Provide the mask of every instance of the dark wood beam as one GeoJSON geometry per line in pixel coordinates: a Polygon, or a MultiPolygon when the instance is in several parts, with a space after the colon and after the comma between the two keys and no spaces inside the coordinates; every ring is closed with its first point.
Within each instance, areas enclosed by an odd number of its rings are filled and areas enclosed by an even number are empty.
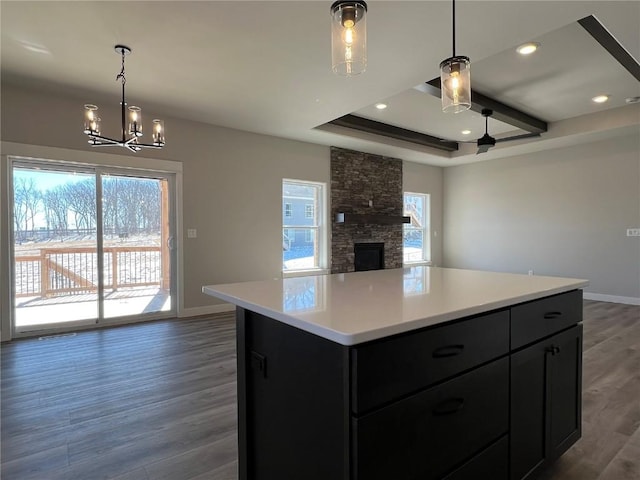
{"type": "Polygon", "coordinates": [[[579,20],[578,23],[604,48],[626,69],[640,82],[640,65],[633,56],[628,53],[627,51],[594,16],[590,15],[579,20]]]}
{"type": "MultiPolygon", "coordinates": [[[[548,127],[547,122],[539,119],[482,94],[472,89],[471,98],[472,103],[471,110],[480,113],[484,108],[493,110],[492,118],[529,132],[539,134],[547,131],[548,127]]],[[[416,88],[424,92],[437,97],[441,96],[440,85],[440,78],[438,77],[416,88]]]]}
{"type": "Polygon", "coordinates": [[[349,114],[331,121],[327,123],[334,125],[392,138],[415,144],[418,144],[449,152],[458,150],[458,142],[448,141],[433,136],[383,123],[357,116],[349,114]]]}

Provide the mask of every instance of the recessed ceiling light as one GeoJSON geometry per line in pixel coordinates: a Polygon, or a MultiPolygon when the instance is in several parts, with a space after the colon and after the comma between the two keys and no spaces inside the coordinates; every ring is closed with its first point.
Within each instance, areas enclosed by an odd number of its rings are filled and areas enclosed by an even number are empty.
{"type": "Polygon", "coordinates": [[[535,52],[540,46],[540,44],[535,42],[529,42],[519,46],[516,50],[519,54],[524,55],[529,55],[535,52]]]}
{"type": "Polygon", "coordinates": [[[635,96],[637,97],[629,97],[625,99],[625,102],[628,104],[633,104],[640,103],[640,96],[635,96]]]}
{"type": "Polygon", "coordinates": [[[603,95],[598,95],[592,98],[592,101],[596,103],[604,103],[608,101],[609,100],[609,96],[605,94],[601,94],[603,95]]]}
{"type": "Polygon", "coordinates": [[[386,109],[388,105],[384,103],[378,103],[374,106],[379,110],[382,110],[386,109]]]}
{"type": "Polygon", "coordinates": [[[462,130],[461,133],[464,135],[469,135],[471,132],[471,130],[465,129],[466,130],[462,130]]]}

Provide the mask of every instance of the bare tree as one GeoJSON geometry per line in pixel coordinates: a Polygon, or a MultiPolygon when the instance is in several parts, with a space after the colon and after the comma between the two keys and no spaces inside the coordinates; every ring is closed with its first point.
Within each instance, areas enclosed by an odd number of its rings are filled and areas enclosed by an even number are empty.
{"type": "Polygon", "coordinates": [[[41,203],[41,192],[37,189],[33,178],[27,178],[17,175],[14,179],[14,220],[16,232],[35,230],[35,219],[41,203]]]}
{"type": "Polygon", "coordinates": [[[48,229],[58,233],[66,232],[68,228],[68,215],[69,202],[64,192],[64,188],[59,186],[47,191],[43,195],[43,200],[46,223],[48,229]]]}
{"type": "Polygon", "coordinates": [[[70,184],[64,185],[64,192],[69,201],[69,210],[74,216],[76,230],[86,229],[88,230],[96,227],[96,199],[95,180],[91,178],[70,184]]]}

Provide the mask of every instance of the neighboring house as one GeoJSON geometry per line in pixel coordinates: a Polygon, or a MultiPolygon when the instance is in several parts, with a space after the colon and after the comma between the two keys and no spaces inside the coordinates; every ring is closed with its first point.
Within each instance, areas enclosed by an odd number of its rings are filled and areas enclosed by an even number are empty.
{"type": "Polygon", "coordinates": [[[308,255],[313,255],[314,234],[314,230],[303,228],[306,226],[313,226],[316,213],[315,206],[314,191],[303,185],[287,184],[283,188],[283,201],[282,212],[283,217],[282,221],[283,225],[283,249],[285,252],[298,253],[298,255],[292,255],[292,258],[299,257],[308,250],[308,255]]]}

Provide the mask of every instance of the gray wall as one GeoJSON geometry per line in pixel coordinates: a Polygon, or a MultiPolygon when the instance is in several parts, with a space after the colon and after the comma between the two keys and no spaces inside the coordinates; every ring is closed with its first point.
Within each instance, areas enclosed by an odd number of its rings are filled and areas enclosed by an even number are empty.
{"type": "Polygon", "coordinates": [[[640,227],[640,133],[571,147],[445,169],[444,174],[444,265],[450,267],[525,273],[532,269],[536,274],[585,278],[591,281],[585,292],[640,300],[640,237],[626,237],[626,229],[640,227]]]}
{"type": "MultiPolygon", "coordinates": [[[[184,246],[184,308],[195,311],[220,302],[201,293],[201,285],[281,277],[281,199],[282,177],[330,183],[330,147],[255,134],[174,118],[143,104],[144,121],[157,117],[165,119],[167,142],[165,149],[139,152],[136,156],[183,162],[183,207],[181,213],[184,230],[181,240],[184,246]],[[186,239],[186,228],[197,228],[197,239],[186,239]]],[[[92,98],[57,92],[53,94],[21,86],[2,84],[2,141],[49,146],[87,151],[87,163],[101,150],[89,148],[82,131],[82,105],[90,101],[99,105],[105,135],[116,135],[107,128],[117,127],[119,116],[117,98],[92,98]]],[[[432,193],[432,211],[441,207],[440,195],[442,178],[441,168],[413,164],[410,191],[432,193]]],[[[132,156],[123,149],[109,148],[108,153],[122,155],[122,162],[125,166],[132,156]]],[[[440,221],[441,211],[435,210],[434,219],[440,221]]],[[[5,228],[1,238],[9,238],[5,228]]],[[[0,185],[3,195],[6,189],[4,183],[0,185]]],[[[7,214],[3,206],[2,215],[7,214]]]]}

